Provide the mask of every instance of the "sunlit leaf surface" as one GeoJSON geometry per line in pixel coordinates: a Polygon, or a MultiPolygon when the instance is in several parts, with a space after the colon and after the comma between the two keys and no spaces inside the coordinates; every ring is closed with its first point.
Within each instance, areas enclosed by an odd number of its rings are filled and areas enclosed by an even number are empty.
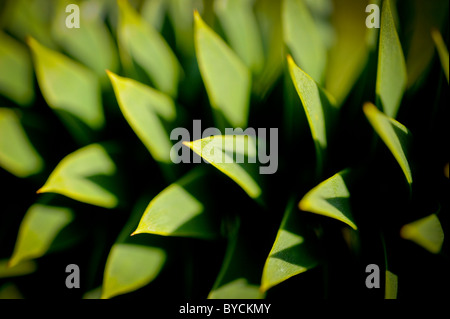
{"type": "Polygon", "coordinates": [[[43,256],[47,251],[59,232],[73,220],[74,214],[70,208],[39,204],[35,204],[30,207],[22,221],[13,255],[10,260],[10,266],[15,266],[24,260],[37,258],[43,256]]]}
{"type": "Polygon", "coordinates": [[[266,261],[263,272],[261,284],[261,290],[265,291],[278,284],[294,276],[302,273],[314,267],[318,264],[318,260],[313,250],[305,231],[301,226],[301,222],[299,212],[295,211],[295,202],[291,201],[287,208],[272,248],[266,261]]]}
{"type": "Polygon", "coordinates": [[[302,199],[299,204],[301,210],[310,212],[330,217],[342,221],[351,227],[356,230],[357,228],[353,220],[350,202],[350,193],[348,189],[348,177],[349,171],[345,170],[334,175],[321,183],[308,192],[302,199]]]}
{"type": "Polygon", "coordinates": [[[221,113],[232,126],[246,128],[247,122],[251,85],[250,71],[248,69],[240,59],[210,27],[206,25],[197,12],[195,12],[195,47],[200,70],[209,98],[212,107],[221,113]]]}
{"type": "Polygon", "coordinates": [[[44,162],[31,143],[20,121],[19,115],[11,109],[5,108],[0,108],[0,166],[18,177],[26,177],[40,172],[44,166],[44,162]]]}
{"type": "Polygon", "coordinates": [[[175,120],[175,106],[173,101],[169,96],[150,87],[131,79],[121,77],[111,72],[107,72],[111,81],[121,110],[125,118],[152,155],[155,160],[166,163],[170,162],[170,152],[172,145],[163,123],[162,119],[168,122],[175,120]]]}
{"type": "Polygon", "coordinates": [[[393,119],[387,116],[382,112],[377,109],[372,103],[366,103],[364,106],[364,112],[370,123],[374,129],[389,149],[399,164],[410,186],[413,182],[411,170],[407,158],[407,152],[410,142],[410,133],[405,126],[393,119]]]}
{"type": "Polygon", "coordinates": [[[57,193],[82,202],[107,208],[112,208],[118,205],[119,201],[117,194],[114,190],[116,166],[107,152],[104,147],[99,144],[91,144],[68,155],[57,165],[42,188],[38,189],[38,193],[57,193]]]}
{"type": "Polygon", "coordinates": [[[381,21],[379,45],[378,65],[376,87],[376,93],[381,107],[385,114],[390,117],[395,118],[397,114],[407,82],[406,66],[400,41],[397,32],[391,10],[391,0],[385,0],[383,4],[381,16],[381,21]]]}
{"type": "Polygon", "coordinates": [[[436,214],[432,214],[428,216],[408,224],[404,225],[401,230],[401,236],[405,239],[410,240],[421,246],[432,253],[436,254],[440,252],[444,241],[444,233],[439,219],[436,214]]]}
{"type": "Polygon", "coordinates": [[[18,42],[6,34],[0,31],[0,93],[20,105],[28,105],[34,100],[34,89],[32,65],[30,56],[26,49],[26,46],[18,42]]]}

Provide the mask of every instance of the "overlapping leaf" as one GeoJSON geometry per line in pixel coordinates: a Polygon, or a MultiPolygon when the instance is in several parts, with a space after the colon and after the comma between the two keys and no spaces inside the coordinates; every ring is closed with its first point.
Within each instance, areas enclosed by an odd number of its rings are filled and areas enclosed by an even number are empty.
{"type": "Polygon", "coordinates": [[[302,273],[314,267],[318,264],[318,259],[312,248],[311,238],[307,232],[301,227],[302,223],[299,213],[294,210],[295,206],[295,202],[291,201],[286,210],[280,227],[277,234],[275,241],[267,259],[264,267],[261,284],[261,290],[266,291],[272,287],[294,276],[302,273]]]}
{"type": "Polygon", "coordinates": [[[20,105],[28,105],[34,100],[34,92],[33,75],[31,59],[27,51],[25,46],[15,40],[6,34],[0,31],[0,93],[20,105]]]}
{"type": "Polygon", "coordinates": [[[133,60],[143,68],[156,88],[165,93],[173,97],[177,95],[178,85],[181,69],[176,57],[163,37],[136,12],[130,5],[127,0],[118,0],[120,15],[118,31],[119,49],[124,67],[129,71],[133,70],[132,62],[133,60]]]}
{"type": "Polygon", "coordinates": [[[297,64],[317,82],[321,84],[324,80],[325,68],[327,61],[327,51],[324,42],[304,0],[283,0],[282,14],[283,20],[283,28],[284,40],[297,64]]]}
{"type": "Polygon", "coordinates": [[[350,193],[348,189],[348,181],[349,171],[345,170],[334,175],[321,183],[308,192],[302,199],[299,204],[301,210],[310,212],[330,217],[343,222],[356,230],[357,228],[354,222],[352,215],[350,201],[350,193]]]}
{"type": "Polygon", "coordinates": [[[406,65],[402,49],[395,25],[391,10],[391,5],[390,0],[384,0],[382,10],[380,32],[378,66],[377,72],[376,89],[377,98],[381,108],[387,116],[395,118],[397,114],[407,82],[406,65]]]}
{"type": "Polygon", "coordinates": [[[68,155],[57,165],[42,188],[38,189],[38,193],[55,193],[63,195],[78,201],[107,208],[111,208],[116,207],[119,203],[118,191],[116,191],[116,186],[117,182],[115,174],[117,169],[115,164],[103,146],[99,144],[91,144],[68,155]]]}
{"type": "Polygon", "coordinates": [[[377,109],[372,103],[366,103],[364,106],[364,112],[370,123],[374,129],[389,149],[399,164],[404,174],[409,185],[413,182],[411,170],[407,158],[407,152],[409,147],[411,135],[407,128],[397,121],[387,116],[382,112],[377,109]]]}
{"type": "Polygon", "coordinates": [[[175,119],[175,106],[173,100],[167,95],[151,88],[134,80],[118,76],[111,72],[107,72],[111,81],[121,110],[125,118],[152,155],[155,160],[166,163],[170,163],[170,152],[172,145],[163,123],[162,119],[170,122],[175,119]]]}
{"type": "Polygon", "coordinates": [[[143,214],[138,226],[133,235],[141,233],[147,233],[166,236],[176,236],[209,239],[217,237],[219,233],[219,224],[213,214],[214,212],[207,204],[207,199],[204,195],[207,188],[207,179],[203,170],[194,170],[184,177],[166,188],[151,201],[143,214]]]}
{"type": "Polygon", "coordinates": [[[197,12],[195,12],[195,45],[196,53],[200,70],[212,107],[222,114],[227,122],[234,127],[246,128],[248,114],[251,85],[251,79],[250,72],[240,59],[212,29],[206,25],[197,12]]]}
{"type": "Polygon", "coordinates": [[[234,155],[240,156],[244,161],[246,155],[249,161],[255,163],[256,151],[256,140],[250,136],[244,135],[217,135],[190,142],[184,142],[185,145],[191,148],[194,152],[200,156],[234,181],[252,198],[257,199],[261,196],[262,190],[255,179],[255,176],[238,163],[239,161],[234,161],[234,155]]]}
{"type": "Polygon", "coordinates": [[[40,172],[44,166],[43,160],[39,154],[35,149],[28,138],[17,113],[11,109],[5,108],[0,108],[0,166],[18,177],[26,177],[40,172]]]}
{"type": "Polygon", "coordinates": [[[28,42],[33,54],[36,74],[41,91],[49,106],[55,110],[76,137],[86,141],[86,135],[90,135],[84,127],[80,127],[80,123],[94,130],[100,129],[104,124],[104,117],[101,103],[100,86],[97,76],[91,71],[82,65],[55,51],[49,49],[43,46],[31,37],[28,42]]]}
{"type": "Polygon", "coordinates": [[[65,207],[60,207],[36,203],[30,207],[21,223],[15,248],[12,256],[10,260],[9,265],[13,267],[24,260],[37,258],[43,256],[47,251],[59,232],[73,220],[74,216],[72,209],[65,207]]]}
{"type": "Polygon", "coordinates": [[[428,216],[420,219],[411,223],[404,225],[401,230],[401,236],[405,239],[410,240],[421,246],[430,252],[436,254],[440,252],[444,241],[444,233],[439,219],[436,214],[432,214],[428,216]]]}
{"type": "Polygon", "coordinates": [[[214,285],[208,296],[208,299],[263,299],[264,293],[260,291],[257,279],[259,272],[255,270],[255,262],[251,253],[253,248],[249,247],[249,242],[245,235],[239,231],[238,226],[231,232],[222,267],[214,285]]]}
{"type": "Polygon", "coordinates": [[[101,298],[105,299],[134,291],[150,283],[160,272],[166,260],[166,251],[157,242],[156,237],[149,235],[130,237],[132,230],[136,228],[142,209],[145,203],[143,198],[138,201],[133,210],[129,219],[123,228],[109,254],[104,272],[103,284],[94,294],[101,293],[101,298]]]}

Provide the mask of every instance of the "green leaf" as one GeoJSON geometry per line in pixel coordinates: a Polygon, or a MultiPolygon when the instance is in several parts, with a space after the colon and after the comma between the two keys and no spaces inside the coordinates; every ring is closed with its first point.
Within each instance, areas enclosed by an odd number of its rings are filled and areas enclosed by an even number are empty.
{"type": "Polygon", "coordinates": [[[245,135],[216,135],[190,142],[182,142],[200,156],[234,181],[253,199],[257,199],[261,196],[262,191],[255,179],[255,175],[253,174],[242,165],[238,164],[239,160],[234,161],[233,153],[242,156],[247,156],[249,162],[256,157],[256,142],[252,137],[245,135]]]}
{"type": "Polygon", "coordinates": [[[255,74],[259,73],[264,63],[264,57],[261,38],[255,16],[253,12],[253,0],[219,0],[214,2],[214,6],[215,12],[219,19],[222,26],[225,31],[226,36],[231,46],[248,68],[255,74]]]}
{"type": "Polygon", "coordinates": [[[168,0],[168,15],[174,29],[176,45],[177,49],[184,55],[188,57],[193,57],[195,52],[194,47],[194,31],[193,14],[194,10],[201,10],[203,7],[203,0],[168,0]]]}
{"type": "Polygon", "coordinates": [[[44,166],[44,162],[31,143],[21,123],[17,112],[7,108],[0,108],[0,166],[8,171],[18,177],[26,177],[41,172],[44,166]]]}
{"type": "Polygon", "coordinates": [[[104,147],[99,144],[91,144],[76,151],[66,156],[57,166],[51,174],[42,188],[38,190],[38,193],[55,193],[60,194],[78,201],[106,208],[112,208],[117,206],[119,202],[117,193],[114,189],[115,180],[116,166],[104,147]]]}
{"type": "Polygon", "coordinates": [[[142,5],[141,12],[142,18],[148,23],[156,30],[161,31],[164,21],[166,13],[167,7],[167,0],[146,0],[142,5]]]}
{"type": "Polygon", "coordinates": [[[403,226],[400,233],[402,238],[410,240],[421,246],[430,252],[436,254],[440,252],[444,241],[444,232],[440,222],[436,214],[432,214],[428,216],[403,226]]]}
{"type": "Polygon", "coordinates": [[[377,100],[385,114],[390,117],[395,118],[401,103],[402,97],[406,87],[407,81],[407,74],[405,61],[401,45],[395,26],[391,10],[391,5],[390,0],[385,0],[383,3],[381,18],[379,51],[376,87],[377,100]]]}
{"type": "Polygon", "coordinates": [[[31,59],[27,51],[25,46],[15,40],[6,34],[0,31],[0,93],[20,105],[28,105],[32,103],[34,99],[34,92],[33,75],[31,59]]]}
{"type": "Polygon", "coordinates": [[[147,148],[155,160],[166,163],[170,163],[170,151],[172,147],[172,143],[161,119],[171,122],[175,119],[176,113],[174,102],[168,95],[164,94],[134,80],[118,76],[111,72],[107,72],[111,81],[121,110],[124,116],[136,134],[147,148]]]}
{"type": "Polygon", "coordinates": [[[434,42],[439,55],[443,70],[449,84],[449,54],[446,46],[441,34],[437,29],[433,29],[431,33],[434,42]]]}
{"type": "Polygon", "coordinates": [[[282,10],[283,24],[284,40],[291,53],[298,65],[308,73],[317,83],[323,83],[325,72],[325,68],[327,61],[327,51],[319,31],[304,0],[283,0],[282,10]]]}
{"type": "Polygon", "coordinates": [[[72,221],[74,217],[74,213],[70,208],[39,204],[35,204],[30,207],[21,223],[16,244],[9,265],[13,267],[22,261],[37,258],[43,256],[48,250],[50,246],[60,231],[72,221]]]}
{"type": "Polygon", "coordinates": [[[410,141],[411,136],[409,130],[403,125],[397,121],[387,116],[376,108],[372,103],[366,103],[363,108],[365,114],[373,128],[389,149],[399,164],[404,174],[409,185],[411,186],[413,181],[410,167],[407,158],[407,151],[410,141]]]}
{"type": "Polygon", "coordinates": [[[252,249],[249,245],[249,240],[237,226],[231,232],[222,267],[214,285],[208,296],[208,299],[261,299],[265,296],[260,290],[257,282],[257,278],[260,274],[255,264],[255,260],[252,254],[252,249]]]}
{"type": "Polygon", "coordinates": [[[283,71],[283,67],[285,62],[285,57],[283,35],[281,16],[281,2],[270,0],[260,0],[255,3],[256,14],[258,25],[260,25],[263,45],[266,57],[264,66],[262,70],[257,76],[254,84],[255,90],[262,98],[273,86],[275,81],[279,78],[283,71]]]}
{"type": "Polygon", "coordinates": [[[362,72],[368,59],[369,49],[366,40],[369,29],[361,27],[361,21],[365,20],[367,14],[365,11],[366,3],[362,1],[357,2],[350,0],[336,0],[334,3],[334,9],[331,17],[334,26],[336,40],[330,51],[326,71],[326,88],[336,100],[339,106],[342,104],[362,72]]]}
{"type": "Polygon", "coordinates": [[[102,299],[107,299],[115,296],[133,291],[151,282],[159,273],[165,261],[166,257],[164,250],[154,247],[148,247],[140,245],[120,243],[113,246],[107,260],[104,275],[104,280],[102,294],[102,299]]]}
{"type": "Polygon", "coordinates": [[[119,48],[124,67],[129,70],[133,70],[132,59],[143,68],[157,89],[173,97],[177,96],[178,85],[181,68],[175,55],[163,37],[136,12],[130,5],[127,0],[118,0],[120,17],[119,22],[118,34],[119,48]]]}
{"type": "Polygon", "coordinates": [[[302,210],[330,217],[343,222],[351,227],[355,230],[357,229],[352,216],[350,200],[350,194],[348,187],[349,172],[347,169],[336,174],[322,182],[307,193],[302,199],[299,204],[299,208],[302,210]]]}
{"type": "Polygon", "coordinates": [[[325,91],[306,73],[296,65],[291,56],[288,56],[288,60],[290,75],[296,90],[301,100],[310,128],[315,145],[317,160],[317,169],[319,173],[326,158],[327,140],[327,134],[331,134],[326,130],[331,128],[331,120],[333,120],[332,112],[335,107],[334,99],[325,91]]]}
{"type": "Polygon", "coordinates": [[[19,263],[13,266],[10,265],[9,259],[4,259],[0,260],[0,278],[6,278],[18,276],[21,276],[33,273],[36,269],[37,267],[35,262],[31,260],[26,260],[19,263]]]}
{"type": "Polygon", "coordinates": [[[388,270],[386,270],[386,275],[385,273],[386,278],[385,295],[385,299],[397,299],[398,283],[398,276],[388,270]]]}
{"type": "Polygon", "coordinates": [[[208,188],[204,170],[193,170],[181,179],[167,187],[150,202],[142,216],[137,228],[132,235],[143,233],[147,233],[166,236],[192,237],[196,238],[209,239],[218,237],[219,231],[219,226],[213,214],[214,210],[207,205],[207,198],[204,196],[208,188]]]}
{"type": "Polygon", "coordinates": [[[0,287],[0,300],[5,299],[25,299],[18,288],[15,284],[11,282],[7,282],[0,287]]]}
{"type": "Polygon", "coordinates": [[[195,47],[200,70],[209,98],[212,107],[224,116],[225,120],[234,127],[244,127],[247,125],[249,104],[251,85],[251,79],[250,72],[240,59],[212,29],[207,26],[196,10],[194,14],[195,22],[195,47]]]}
{"type": "Polygon", "coordinates": [[[81,129],[73,123],[73,120],[77,120],[86,125],[93,130],[97,130],[103,127],[104,123],[104,117],[102,108],[99,82],[97,76],[91,71],[82,65],[55,51],[49,49],[43,46],[32,38],[28,38],[28,43],[32,51],[35,65],[35,69],[39,85],[43,95],[49,106],[54,109],[77,138],[81,138],[82,134],[87,134],[83,126],[81,129]],[[67,115],[71,116],[70,120],[67,115]]]}
{"type": "Polygon", "coordinates": [[[105,69],[116,70],[118,66],[118,59],[117,50],[111,35],[101,17],[101,3],[96,1],[84,2],[80,3],[80,28],[66,28],[66,20],[69,14],[65,12],[65,7],[73,1],[68,0],[58,0],[57,4],[55,8],[56,13],[52,25],[52,34],[55,40],[72,56],[87,66],[96,73],[99,77],[105,77],[105,69]]]}
{"type": "Polygon", "coordinates": [[[281,225],[279,229],[273,246],[265,263],[261,283],[261,290],[266,291],[272,287],[294,276],[313,268],[318,264],[318,260],[311,248],[310,236],[308,238],[306,231],[301,227],[302,223],[299,212],[294,211],[295,206],[295,202],[291,200],[286,209],[281,225]]]}
{"type": "Polygon", "coordinates": [[[19,39],[23,41],[30,36],[38,40],[38,41],[51,48],[55,48],[56,47],[51,36],[49,22],[51,19],[52,3],[47,0],[16,0],[14,1],[9,1],[6,4],[2,13],[1,19],[8,31],[19,39]]]}

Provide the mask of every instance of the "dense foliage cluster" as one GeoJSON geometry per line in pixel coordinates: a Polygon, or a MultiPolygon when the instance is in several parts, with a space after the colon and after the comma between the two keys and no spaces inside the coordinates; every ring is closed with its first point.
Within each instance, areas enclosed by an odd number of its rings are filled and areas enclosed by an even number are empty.
{"type": "Polygon", "coordinates": [[[11,0],[0,3],[0,266],[0,298],[145,298],[149,300],[168,298],[378,298],[439,297],[449,278],[449,247],[443,236],[449,229],[448,1],[371,1],[373,10],[365,10],[369,2],[348,0],[83,0],[11,0]],[[243,148],[222,149],[226,128],[267,129],[266,153],[272,163],[251,162],[262,146],[262,140],[251,136],[236,136],[234,142],[244,141],[243,148]],[[366,266],[374,264],[380,268],[380,288],[368,289],[366,266]],[[67,288],[67,266],[75,263],[80,269],[79,288],[67,288]],[[201,129],[215,128],[223,133],[198,137],[194,125],[201,122],[201,129]],[[275,164],[274,174],[261,174],[260,166],[275,164]],[[185,128],[186,136],[171,134],[175,128],[185,128]],[[179,160],[187,151],[189,162],[179,160]]]}

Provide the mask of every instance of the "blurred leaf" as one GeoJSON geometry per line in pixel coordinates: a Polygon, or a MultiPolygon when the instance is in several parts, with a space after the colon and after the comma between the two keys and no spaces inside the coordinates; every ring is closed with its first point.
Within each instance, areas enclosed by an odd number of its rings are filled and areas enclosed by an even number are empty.
{"type": "Polygon", "coordinates": [[[273,85],[275,81],[279,78],[282,73],[285,60],[284,44],[281,17],[281,1],[265,0],[260,0],[255,3],[256,16],[258,24],[261,28],[262,42],[266,57],[264,66],[262,70],[257,76],[254,83],[256,92],[262,96],[264,96],[273,85]]]}
{"type": "Polygon", "coordinates": [[[142,216],[138,226],[132,235],[143,233],[147,233],[166,236],[171,236],[190,237],[207,239],[216,238],[219,233],[219,227],[215,222],[212,209],[206,206],[206,201],[202,196],[208,188],[204,170],[193,170],[177,182],[172,184],[166,188],[151,201],[142,216]]]}
{"type": "Polygon", "coordinates": [[[348,182],[349,171],[347,169],[336,174],[322,182],[307,193],[302,199],[299,204],[299,208],[302,210],[330,217],[339,220],[353,228],[354,230],[358,230],[355,224],[352,216],[350,200],[350,193],[347,186],[348,182]]]}
{"type": "Polygon", "coordinates": [[[107,208],[112,208],[117,206],[119,202],[117,194],[113,189],[114,179],[117,168],[104,147],[99,144],[91,144],[76,151],[66,156],[55,168],[42,188],[38,190],[38,193],[57,193],[73,199],[82,202],[107,208]]]}
{"type": "Polygon", "coordinates": [[[246,127],[247,123],[251,85],[250,72],[240,59],[236,55],[214,31],[204,23],[199,14],[195,11],[195,44],[197,57],[200,70],[212,107],[223,114],[226,120],[234,127],[246,127]]]}
{"type": "Polygon", "coordinates": [[[258,74],[264,63],[264,57],[261,38],[256,19],[253,10],[253,0],[218,0],[214,2],[214,8],[231,46],[244,63],[253,73],[258,74]]]}
{"type": "MultiPolygon", "coordinates": [[[[31,37],[28,42],[33,54],[38,82],[44,97],[49,106],[53,108],[75,135],[75,137],[80,139],[87,132],[74,124],[71,119],[67,118],[67,114],[78,120],[94,130],[102,128],[104,124],[104,118],[101,101],[100,88],[97,76],[92,71],[61,54],[44,47],[31,37]]],[[[83,140],[86,141],[85,135],[83,140]]]]}
{"type": "Polygon", "coordinates": [[[151,282],[159,273],[165,261],[166,257],[164,250],[154,247],[148,247],[140,245],[128,244],[115,244],[112,248],[107,260],[105,270],[103,288],[101,299],[106,299],[135,290],[151,282]]]}
{"type": "Polygon", "coordinates": [[[403,226],[400,233],[402,238],[410,240],[421,246],[430,252],[436,254],[440,252],[444,241],[444,232],[442,228],[441,224],[436,214],[432,214],[428,216],[403,226]]]}
{"type": "Polygon", "coordinates": [[[101,299],[102,290],[102,286],[100,286],[98,287],[86,292],[83,296],[82,299],[101,299]]]}
{"type": "Polygon", "coordinates": [[[19,264],[21,261],[41,257],[47,252],[50,246],[60,231],[72,221],[74,217],[74,213],[70,208],[53,206],[40,204],[35,204],[30,207],[21,223],[15,248],[9,263],[12,267],[19,264]]]}
{"type": "Polygon", "coordinates": [[[118,33],[119,48],[125,69],[132,70],[132,59],[143,68],[157,89],[173,97],[177,96],[177,91],[181,68],[175,55],[163,37],[136,12],[130,5],[127,0],[118,0],[120,15],[118,33]]]}
{"type": "Polygon", "coordinates": [[[12,283],[8,282],[9,283],[6,283],[0,287],[0,299],[24,299],[23,295],[20,292],[16,285],[12,283]]]}
{"type": "Polygon", "coordinates": [[[400,41],[397,33],[392,15],[390,0],[384,0],[382,8],[380,32],[378,64],[376,86],[377,102],[386,115],[392,118],[396,117],[407,82],[406,66],[400,41]]]}
{"type": "Polygon", "coordinates": [[[431,33],[434,42],[439,55],[443,70],[449,84],[449,54],[446,46],[441,34],[437,29],[433,29],[431,33]]]}
{"type": "Polygon", "coordinates": [[[209,163],[236,182],[252,199],[257,199],[261,196],[262,190],[251,173],[242,166],[235,162],[233,153],[247,156],[251,159],[256,159],[256,142],[252,137],[245,135],[217,135],[190,142],[183,142],[183,144],[189,147],[197,154],[203,158],[209,163]]]}
{"type": "Polygon", "coordinates": [[[386,278],[385,295],[385,299],[397,299],[398,283],[398,278],[395,274],[388,270],[386,270],[386,278]]]}
{"type": "Polygon", "coordinates": [[[330,51],[326,72],[326,88],[336,100],[339,106],[342,104],[354,85],[363,70],[368,58],[369,48],[365,41],[369,29],[361,27],[361,21],[364,21],[367,13],[365,11],[366,4],[364,1],[342,0],[335,0],[332,20],[336,35],[335,41],[330,51]]]}
{"type": "Polygon", "coordinates": [[[134,80],[118,76],[111,72],[107,72],[111,81],[121,110],[124,116],[136,134],[147,148],[155,160],[166,163],[170,163],[170,152],[172,145],[162,119],[169,122],[174,120],[176,115],[175,106],[173,100],[168,96],[134,80]]]}
{"type": "Polygon", "coordinates": [[[327,141],[327,129],[331,126],[330,122],[333,118],[331,113],[335,103],[332,97],[325,91],[306,73],[296,65],[291,56],[288,56],[288,60],[290,75],[303,106],[310,128],[313,139],[315,144],[317,160],[317,169],[320,173],[326,157],[327,141]]]}
{"type": "MultiPolygon", "coordinates": [[[[448,6],[449,2],[446,0],[438,0],[430,1],[414,0],[412,4],[409,4],[413,13],[413,17],[410,22],[411,26],[407,33],[412,36],[408,48],[406,56],[406,62],[408,74],[408,87],[412,86],[420,79],[424,72],[428,67],[434,55],[434,49],[433,40],[429,33],[432,28],[441,28],[448,12],[448,6]]],[[[402,26],[405,30],[408,27],[402,26]]]]}
{"type": "Polygon", "coordinates": [[[31,58],[25,46],[15,40],[0,30],[0,93],[20,105],[28,105],[32,103],[34,99],[34,88],[31,58]]]}
{"type": "Polygon", "coordinates": [[[366,103],[363,108],[365,115],[374,129],[389,149],[399,164],[406,178],[408,183],[411,187],[413,181],[410,167],[408,162],[406,153],[411,137],[410,133],[405,126],[393,119],[387,116],[376,108],[372,103],[366,103]]]}
{"type": "Polygon", "coordinates": [[[2,259],[4,260],[0,260],[0,278],[6,278],[26,275],[35,272],[37,267],[35,262],[31,260],[26,260],[19,263],[13,266],[9,264],[9,260],[7,259],[2,259]]]}
{"type": "Polygon", "coordinates": [[[201,12],[203,8],[203,0],[169,0],[169,17],[174,28],[177,49],[183,53],[186,57],[194,56],[194,23],[193,14],[194,10],[198,10],[201,12]]]}
{"type": "Polygon", "coordinates": [[[105,69],[116,70],[118,66],[118,59],[116,47],[111,35],[101,17],[101,3],[96,1],[85,1],[80,4],[80,28],[66,28],[66,19],[68,15],[65,11],[66,6],[74,1],[68,0],[58,0],[56,7],[56,13],[52,25],[52,34],[55,40],[72,56],[87,66],[96,73],[100,77],[105,77],[105,69]]]}
{"type": "Polygon", "coordinates": [[[308,8],[303,0],[283,0],[282,10],[283,24],[284,40],[296,62],[317,82],[323,84],[325,68],[327,61],[327,51],[320,34],[308,8]]]}
{"type": "Polygon", "coordinates": [[[142,18],[153,27],[156,31],[161,31],[166,13],[168,1],[164,0],[145,0],[142,5],[141,12],[142,18]]]}
{"type": "Polygon", "coordinates": [[[21,177],[26,177],[41,172],[44,166],[44,162],[31,143],[20,121],[20,119],[17,113],[11,109],[5,108],[0,108],[0,166],[16,176],[21,177]]]}
{"type": "Polygon", "coordinates": [[[6,29],[18,38],[23,41],[30,36],[36,39],[41,43],[51,48],[55,48],[56,47],[50,35],[50,25],[52,9],[52,3],[47,0],[16,0],[7,2],[5,10],[0,18],[5,19],[6,29]]]}
{"type": "Polygon", "coordinates": [[[305,230],[301,228],[302,222],[298,212],[294,212],[295,202],[291,200],[287,207],[280,227],[277,234],[275,241],[267,259],[264,267],[261,284],[261,290],[266,291],[272,287],[294,276],[313,268],[318,264],[318,260],[311,249],[310,242],[306,234],[305,230]]]}
{"type": "Polygon", "coordinates": [[[239,231],[238,226],[231,232],[222,267],[214,285],[208,296],[208,299],[261,299],[265,296],[260,290],[255,277],[260,276],[260,272],[256,271],[254,264],[255,262],[248,239],[243,233],[239,231]]]}

